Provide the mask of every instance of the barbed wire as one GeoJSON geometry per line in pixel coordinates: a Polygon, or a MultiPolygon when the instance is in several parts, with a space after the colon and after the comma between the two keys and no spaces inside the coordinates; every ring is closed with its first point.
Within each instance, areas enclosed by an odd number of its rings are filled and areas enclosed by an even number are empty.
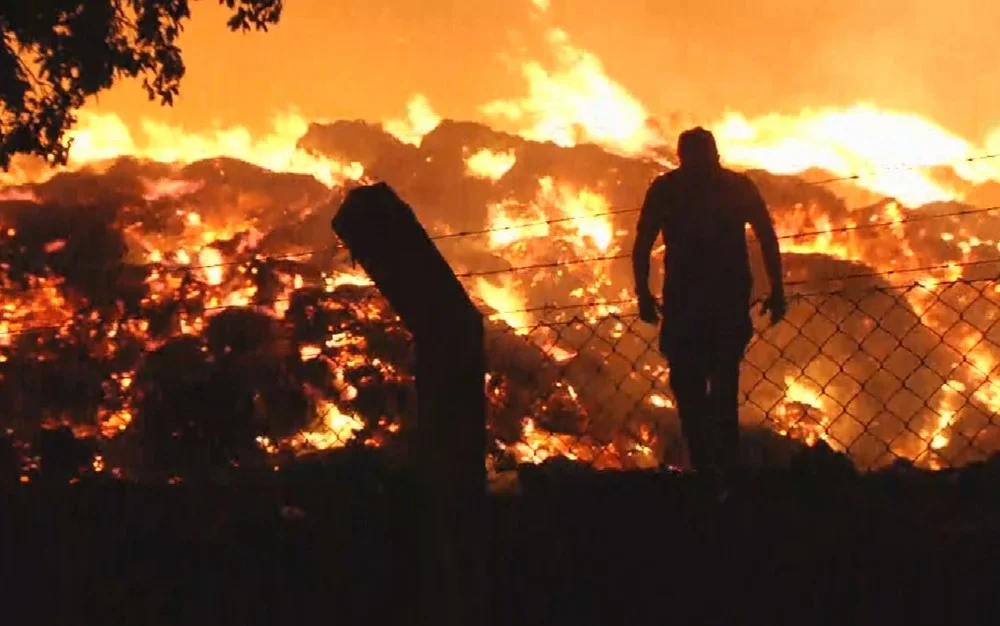
{"type": "MultiPolygon", "coordinates": [[[[930,214],[923,214],[896,220],[849,225],[832,228],[779,235],[779,241],[790,240],[882,228],[897,227],[912,223],[974,215],[1000,211],[1000,205],[930,214]]],[[[130,267],[152,269],[170,272],[187,272],[301,258],[336,250],[337,246],[326,247],[293,253],[270,255],[257,255],[249,259],[195,265],[169,264],[158,262],[131,265],[130,267]]],[[[630,258],[630,253],[617,253],[615,254],[539,263],[513,267],[457,273],[457,278],[469,278],[532,270],[556,268],[562,265],[569,265],[618,260],[630,258]]],[[[28,293],[41,287],[30,287],[23,289],[14,289],[0,290],[12,293],[28,293]]],[[[544,223],[557,223],[565,220],[558,218],[544,223]]],[[[569,219],[587,219],[578,216],[569,219]]],[[[604,214],[596,214],[589,217],[597,217],[604,214]]],[[[504,226],[495,230],[506,230],[504,226]]]]}
{"type": "MultiPolygon", "coordinates": [[[[777,237],[779,241],[784,241],[810,237],[816,237],[833,234],[841,234],[856,231],[903,226],[907,224],[942,219],[967,216],[992,212],[1000,211],[1000,205],[993,206],[922,215],[890,221],[874,222],[781,235],[777,237]]],[[[534,264],[489,270],[471,271],[455,274],[460,278],[467,278],[541,269],[549,269],[563,265],[620,260],[632,257],[630,253],[618,253],[563,261],[543,262],[534,264]]]]}
{"type": "MultiPolygon", "coordinates": [[[[928,214],[922,213],[898,219],[849,225],[778,235],[778,241],[784,241],[861,231],[904,226],[913,223],[970,216],[1000,211],[1000,204],[991,206],[928,214]]],[[[258,263],[297,259],[337,250],[338,246],[334,245],[299,252],[268,255],[256,255],[249,259],[203,264],[166,263],[162,261],[133,264],[128,267],[140,269],[150,269],[172,273],[199,271],[258,263]]],[[[629,258],[630,254],[618,253],[560,261],[545,262],[507,268],[463,272],[456,275],[460,278],[468,278],[542,269],[551,269],[559,266],[618,260],[629,258]]],[[[583,216],[569,216],[526,224],[506,226],[465,232],[464,235],[481,234],[514,230],[635,212],[640,209],[619,209],[583,216]]],[[[0,289],[1,293],[28,293],[41,287],[22,289],[0,289]]],[[[429,238],[433,241],[462,236],[463,232],[429,238]]],[[[992,155],[988,158],[993,158],[1000,155],[992,155]]]]}
{"type": "MultiPolygon", "coordinates": [[[[790,240],[873,229],[897,227],[913,223],[983,214],[1000,210],[1000,206],[991,206],[928,214],[922,213],[895,220],[846,225],[839,227],[779,235],[778,240],[790,240]]],[[[130,266],[137,268],[147,268],[168,272],[188,272],[300,258],[335,250],[339,247],[335,245],[292,253],[269,255],[256,255],[252,258],[215,263],[191,265],[154,262],[130,266]]],[[[457,278],[470,278],[544,269],[554,269],[562,266],[630,259],[630,253],[614,254],[538,263],[504,268],[456,273],[457,278]]],[[[832,282],[855,279],[883,277],[914,272],[941,270],[976,266],[1000,261],[991,259],[969,262],[941,264],[921,267],[883,270],[830,277],[822,277],[821,281],[832,282]]],[[[619,209],[585,216],[569,216],[526,224],[499,227],[431,237],[431,241],[467,235],[500,232],[542,225],[589,219],[612,215],[637,212],[639,209],[619,209]]],[[[554,310],[559,310],[560,306],[540,305],[519,310],[495,312],[496,316],[554,310]]],[[[598,306],[615,306],[636,301],[627,300],[565,305],[566,308],[598,306]]],[[[46,286],[34,286],[23,289],[12,289],[0,290],[20,294],[24,294],[46,286]]],[[[959,162],[998,158],[1000,153],[963,159],[959,162]]],[[[52,327],[31,327],[28,331],[57,330],[73,323],[52,327]]],[[[785,282],[786,286],[815,284],[816,280],[785,282]]],[[[820,184],[857,178],[854,176],[813,182],[820,184]]],[[[211,311],[214,307],[207,307],[205,311],[211,311]]],[[[10,333],[0,333],[1,337],[10,333]]]]}
{"type": "MultiPolygon", "coordinates": [[[[285,254],[265,255],[256,255],[251,258],[209,264],[187,265],[178,263],[174,264],[166,264],[162,262],[151,262],[136,264],[121,264],[120,267],[127,267],[135,269],[142,269],[162,271],[168,273],[183,273],[220,268],[251,265],[255,263],[264,263],[308,257],[325,252],[338,250],[338,246],[328,246],[306,251],[285,254]]],[[[28,294],[46,289],[45,285],[34,285],[23,288],[5,286],[0,288],[0,294],[28,294]]],[[[28,275],[34,278],[41,279],[60,278],[35,275],[28,275]]]]}
{"type": "MultiPolygon", "coordinates": [[[[560,261],[546,262],[481,271],[457,273],[456,276],[461,279],[496,275],[543,269],[553,269],[569,265],[630,259],[632,253],[617,253],[615,254],[571,259],[560,261]]],[[[890,276],[895,274],[946,269],[953,267],[966,267],[999,261],[993,260],[982,260],[956,263],[949,263],[923,267],[880,270],[869,273],[831,277],[823,277],[823,279],[832,281],[866,277],[890,276]]],[[[804,280],[800,284],[808,284],[814,281],[804,280]]],[[[786,283],[786,286],[798,283],[786,283]]]]}
{"type": "MultiPolygon", "coordinates": [[[[980,259],[971,261],[942,263],[917,267],[870,271],[831,277],[820,277],[818,282],[837,282],[845,280],[868,278],[886,278],[902,274],[907,274],[921,272],[930,272],[957,269],[964,269],[1000,263],[1000,257],[996,258],[980,259]]],[[[792,286],[811,285],[816,284],[817,280],[804,279],[796,281],[789,281],[784,283],[785,287],[792,286]]],[[[924,284],[919,281],[914,281],[918,284],[924,284]]]]}
{"type": "MultiPolygon", "coordinates": [[[[616,208],[584,216],[568,216],[520,224],[442,234],[431,237],[432,241],[448,240],[525,229],[535,228],[569,222],[626,214],[637,213],[641,210],[638,206],[637,207],[616,208]]],[[[1000,158],[1000,153],[995,153],[930,164],[905,164],[897,166],[876,166],[873,170],[903,171],[927,167],[940,167],[1000,158]]],[[[860,180],[866,174],[855,174],[812,181],[798,180],[798,184],[806,186],[820,186],[834,183],[860,180]]],[[[1000,207],[993,207],[956,212],[954,215],[993,211],[1000,207]]],[[[893,196],[883,195],[881,201],[893,201],[893,196]]],[[[836,228],[834,231],[815,231],[818,233],[837,232],[836,228]]],[[[874,225],[868,225],[861,228],[870,228],[874,225]]],[[[938,217],[948,217],[952,215],[941,215],[938,217]]],[[[898,222],[886,222],[886,224],[895,224],[898,222]]],[[[807,234],[799,234],[798,236],[807,236],[807,234]]]]}
{"type": "MultiPolygon", "coordinates": [[[[911,273],[963,269],[1000,263],[1000,257],[955,263],[943,263],[910,268],[891,269],[834,276],[825,276],[817,278],[783,282],[784,288],[830,283],[863,278],[882,278],[911,273]]],[[[934,279],[933,284],[928,285],[927,280],[916,280],[908,283],[889,285],[870,285],[848,290],[841,288],[826,291],[804,292],[785,292],[788,299],[843,293],[855,294],[863,290],[883,291],[913,289],[919,287],[927,289],[957,284],[970,284],[1000,280],[1000,275],[990,278],[975,278],[959,277],[941,280],[934,279]]],[[[604,307],[615,307],[638,303],[636,298],[604,299],[576,303],[539,305],[517,309],[501,310],[487,309],[484,314],[490,317],[604,307]]],[[[198,308],[199,314],[231,309],[254,308],[265,309],[279,303],[290,302],[294,296],[283,296],[266,303],[256,303],[206,306],[198,308]]],[[[52,325],[29,326],[16,331],[0,332],[0,337],[12,337],[33,332],[56,331],[73,326],[79,320],[71,320],[62,324],[52,325]]],[[[115,322],[120,323],[131,321],[142,321],[144,317],[123,317],[115,322]]],[[[617,315],[621,312],[609,312],[609,316],[617,315]]],[[[592,259],[579,260],[585,262],[592,259]]]]}
{"type": "MultiPolygon", "coordinates": [[[[897,268],[849,274],[783,282],[784,288],[837,282],[866,278],[883,278],[912,273],[963,269],[1000,263],[1000,257],[970,261],[942,263],[909,268],[897,268]]],[[[489,310],[486,314],[491,317],[603,307],[615,307],[637,303],[635,298],[612,300],[603,299],[587,302],[553,305],[549,304],[508,310],[489,310]]],[[[867,289],[888,290],[911,289],[917,287],[929,288],[952,284],[980,282],[994,279],[974,279],[959,277],[945,280],[934,280],[932,285],[928,285],[926,280],[919,280],[905,284],[868,286],[867,289]]],[[[71,320],[62,324],[54,325],[27,326],[16,331],[0,332],[1,337],[11,337],[32,333],[63,330],[76,324],[79,320],[71,320]]],[[[247,308],[266,308],[282,302],[290,302],[292,296],[273,299],[270,303],[238,305],[222,305],[201,307],[198,312],[207,313],[228,309],[247,308]]],[[[523,266],[515,269],[523,270],[556,267],[567,264],[593,262],[597,258],[590,258],[523,266]]],[[[798,292],[786,293],[787,298],[804,297],[811,295],[834,295],[845,290],[839,289],[808,293],[798,292]]],[[[142,321],[142,317],[116,319],[119,324],[128,321],[142,321]]],[[[625,258],[631,255],[610,255],[600,260],[625,258]]],[[[467,273],[456,275],[462,277],[489,275],[481,273],[467,273]]],[[[857,293],[858,289],[852,289],[851,293],[857,293]]]]}
{"type": "MultiPolygon", "coordinates": [[[[61,324],[45,325],[27,325],[15,331],[0,331],[0,337],[11,338],[27,335],[48,332],[54,332],[70,328],[80,323],[78,319],[71,319],[61,324]]],[[[215,305],[198,308],[198,313],[208,313],[226,310],[246,309],[250,308],[265,309],[279,303],[292,301],[291,295],[275,299],[267,304],[257,304],[253,303],[243,304],[215,305]]],[[[143,316],[133,315],[110,320],[110,323],[119,325],[134,322],[148,321],[143,316]]],[[[10,320],[0,320],[0,323],[10,323],[10,320]]],[[[105,323],[109,320],[90,320],[105,323]]],[[[179,304],[181,301],[173,301],[179,304]]]]}
{"type": "MultiPolygon", "coordinates": [[[[1000,210],[1000,205],[972,208],[940,213],[922,213],[899,219],[848,225],[817,230],[783,234],[778,236],[778,240],[788,240],[863,230],[905,225],[911,223],[988,213],[1000,210]]],[[[431,241],[517,230],[536,228],[556,224],[639,212],[641,208],[626,208],[606,211],[583,216],[571,216],[520,224],[430,237],[431,241]]]]}
{"type": "MultiPolygon", "coordinates": [[[[779,240],[788,240],[885,227],[899,226],[910,223],[987,213],[1000,210],[1000,205],[960,210],[951,212],[916,215],[901,219],[863,224],[859,224],[779,235],[779,240]]],[[[431,241],[455,239],[464,237],[510,231],[638,212],[638,207],[612,209],[588,215],[566,216],[527,223],[442,234],[430,237],[431,241]]],[[[293,253],[258,256],[249,261],[240,260],[194,265],[177,263],[171,264],[160,261],[131,265],[137,268],[154,268],[172,272],[181,272],[237,266],[252,262],[262,262],[300,258],[336,249],[335,245],[293,253]]],[[[1000,158],[1000,152],[932,163],[913,163],[890,166],[875,166],[872,170],[907,170],[928,167],[939,167],[1000,158]]],[[[804,185],[823,185],[861,179],[864,173],[812,181],[798,181],[804,185]]],[[[612,260],[596,256],[595,261],[612,260]]],[[[892,196],[882,196],[884,201],[892,200],[892,196]]],[[[484,274],[493,274],[494,270],[486,270],[484,274]]],[[[520,271],[517,267],[508,271],[520,271]]]]}
{"type": "MultiPolygon", "coordinates": [[[[939,280],[935,279],[931,285],[925,280],[917,280],[905,283],[885,285],[877,284],[848,289],[840,288],[828,290],[803,292],[799,291],[785,292],[786,299],[791,300],[798,298],[844,294],[849,293],[853,295],[863,292],[896,291],[918,288],[931,289],[960,284],[973,284],[1000,281],[1000,273],[997,277],[983,278],[973,278],[961,277],[939,280]]],[[[820,283],[837,283],[843,280],[886,277],[909,273],[968,268],[1000,263],[1000,257],[959,263],[945,263],[912,268],[906,268],[850,274],[834,277],[823,277],[811,280],[787,281],[783,282],[783,287],[805,286],[820,283]]],[[[511,310],[486,312],[490,316],[498,316],[562,311],[576,309],[607,307],[617,307],[638,303],[638,298],[623,298],[610,300],[596,300],[571,304],[541,305],[511,310]]],[[[764,299],[762,297],[754,299],[754,304],[758,304],[764,299]]]]}
{"type": "MultiPolygon", "coordinates": [[[[324,252],[337,250],[338,246],[327,246],[322,248],[318,248],[300,252],[269,255],[257,255],[248,259],[221,262],[217,263],[192,265],[179,263],[170,264],[160,261],[156,261],[134,264],[121,264],[125,266],[136,269],[152,269],[170,272],[185,272],[237,266],[255,263],[261,263],[307,257],[324,252]]],[[[19,292],[30,291],[28,288],[19,292]]],[[[212,246],[206,245],[202,249],[212,246]]]]}
{"type": "Polygon", "coordinates": [[[618,253],[611,255],[606,255],[591,257],[583,257],[559,261],[546,262],[502,268],[491,270],[474,271],[459,273],[455,274],[457,278],[462,279],[520,272],[532,270],[549,269],[554,269],[569,265],[575,265],[598,262],[620,260],[632,257],[630,253],[618,253]]]}
{"type": "Polygon", "coordinates": [[[945,167],[1000,158],[1000,153],[989,153],[987,154],[979,155],[951,160],[931,163],[907,163],[895,165],[878,165],[871,168],[871,172],[864,174],[856,174],[812,181],[801,181],[807,185],[822,185],[860,180],[864,177],[880,171],[904,171],[925,168],[945,167]]]}
{"type": "Polygon", "coordinates": [[[429,237],[431,241],[448,240],[495,233],[534,228],[558,224],[612,216],[623,214],[637,213],[640,208],[619,208],[599,212],[588,215],[566,216],[522,224],[519,224],[443,234],[429,237]]]}
{"type": "Polygon", "coordinates": [[[819,230],[788,234],[778,236],[779,241],[832,234],[840,234],[854,231],[903,226],[913,223],[988,213],[1000,210],[1000,205],[993,206],[958,210],[949,212],[925,214],[923,213],[901,219],[842,226],[819,230]]]}

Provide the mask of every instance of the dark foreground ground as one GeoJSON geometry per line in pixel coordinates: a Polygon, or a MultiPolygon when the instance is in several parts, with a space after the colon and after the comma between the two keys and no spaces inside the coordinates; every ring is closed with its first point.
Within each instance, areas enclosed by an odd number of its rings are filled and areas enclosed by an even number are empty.
{"type": "MultiPolygon", "coordinates": [[[[779,471],[757,475],[724,506],[712,501],[693,478],[652,474],[603,474],[552,468],[523,475],[521,494],[491,497],[491,579],[494,624],[689,624],[694,623],[967,624],[992,622],[1000,545],[1000,473],[986,465],[950,475],[894,471],[860,479],[838,474],[779,471]]],[[[412,523],[415,492],[405,480],[389,477],[375,462],[343,455],[262,478],[213,487],[184,484],[155,487],[88,481],[70,486],[21,485],[7,492],[0,522],[3,624],[118,625],[417,624],[412,523]],[[303,510],[304,516],[289,515],[288,505],[303,510]]]]}

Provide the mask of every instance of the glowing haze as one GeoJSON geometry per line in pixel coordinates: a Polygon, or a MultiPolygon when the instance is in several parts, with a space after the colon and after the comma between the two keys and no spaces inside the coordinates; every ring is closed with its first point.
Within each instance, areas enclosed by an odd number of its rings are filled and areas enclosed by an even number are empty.
{"type": "Polygon", "coordinates": [[[281,24],[267,34],[231,35],[224,30],[225,13],[212,2],[197,2],[181,42],[188,68],[179,102],[172,111],[155,111],[137,85],[125,85],[101,97],[101,105],[122,115],[130,126],[147,115],[200,132],[218,122],[245,126],[255,133],[268,131],[272,114],[295,104],[306,117],[385,119],[396,115],[412,93],[424,93],[446,118],[477,119],[480,104],[498,98],[524,95],[520,63],[508,64],[512,52],[548,63],[553,55],[546,42],[548,27],[559,26],[582,48],[601,58],[610,74],[655,113],[686,112],[718,118],[730,110],[752,117],[777,112],[790,114],[809,107],[846,107],[859,101],[927,116],[966,139],[980,140],[994,125],[990,116],[1000,102],[1000,69],[995,62],[994,24],[1000,22],[1000,6],[988,0],[966,0],[959,9],[937,0],[844,0],[840,2],[765,0],[738,5],[724,0],[673,2],[565,0],[475,3],[446,0],[365,2],[361,0],[298,0],[286,4],[281,24]]]}
{"type": "MultiPolygon", "coordinates": [[[[309,121],[320,117],[383,120],[386,129],[407,143],[416,143],[444,117],[478,120],[529,138],[568,145],[591,141],[623,155],[657,157],[659,148],[672,145],[679,128],[695,122],[714,128],[729,163],[793,175],[817,167],[835,176],[858,176],[861,187],[913,206],[930,201],[962,198],[966,185],[998,177],[1000,161],[959,162],[1000,149],[1000,133],[984,113],[997,81],[979,80],[962,85],[969,97],[948,95],[949,76],[967,76],[943,54],[930,61],[913,45],[894,69],[892,98],[865,81],[895,50],[896,25],[868,44],[864,58],[857,53],[871,23],[882,23],[893,0],[876,8],[856,2],[789,10],[774,0],[754,4],[752,20],[720,2],[699,3],[698,9],[652,9],[628,0],[616,6],[615,29],[608,29],[594,2],[525,1],[522,10],[503,13],[487,5],[448,4],[449,11],[414,11],[403,6],[375,9],[352,0],[334,6],[314,0],[291,3],[280,27],[267,35],[231,35],[219,28],[220,12],[209,3],[200,4],[182,42],[190,69],[179,104],[166,110],[143,101],[137,85],[120,85],[83,114],[72,157],[76,163],[128,154],[183,162],[220,154],[237,157],[271,169],[312,174],[329,185],[362,176],[357,166],[313,159],[294,149],[309,121]],[[783,63],[762,64],[751,72],[724,72],[734,61],[728,57],[769,59],[780,46],[783,63]],[[929,170],[892,167],[912,163],[960,163],[946,180],[929,170]],[[787,34],[791,24],[818,37],[804,48],[800,36],[768,44],[768,35],[787,34]],[[909,83],[935,75],[938,97],[930,100],[909,83]],[[835,49],[845,52],[839,64],[822,63],[804,71],[802,56],[822,61],[835,49]],[[340,49],[363,38],[368,45],[352,48],[348,64],[340,49]],[[449,37],[430,46],[428,38],[448,31],[449,37]],[[313,37],[320,24],[336,36],[313,37]],[[923,63],[907,72],[908,58],[923,63]],[[920,95],[904,102],[898,92],[920,95]],[[710,43],[725,41],[725,54],[710,43]],[[232,65],[253,71],[231,72],[232,65]]],[[[913,1],[895,15],[919,34],[936,13],[913,1]]],[[[492,178],[511,166],[501,155],[481,154],[469,169],[492,178]]],[[[976,50],[981,19],[970,6],[960,30],[965,52],[976,50]]],[[[1000,9],[983,4],[982,11],[1000,14],[1000,9]]]]}

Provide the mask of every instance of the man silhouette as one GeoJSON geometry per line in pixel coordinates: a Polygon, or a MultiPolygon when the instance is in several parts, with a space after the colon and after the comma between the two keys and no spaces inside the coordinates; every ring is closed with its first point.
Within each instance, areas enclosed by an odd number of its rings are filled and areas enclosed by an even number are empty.
{"type": "Polygon", "coordinates": [[[786,310],[779,247],[771,216],[755,184],[745,175],[723,168],[713,134],[700,127],[682,132],[677,143],[680,167],[655,179],[649,187],[639,217],[633,253],[633,267],[641,320],[655,325],[663,314],[658,346],[670,365],[669,383],[674,394],[691,465],[695,471],[726,471],[737,466],[739,458],[739,366],[754,331],[750,317],[752,282],[745,229],[748,223],[759,240],[771,287],[770,297],[763,303],[762,312],[770,312],[772,324],[782,320],[786,310]],[[662,310],[649,288],[650,254],[658,234],[662,234],[666,249],[662,310]]]}

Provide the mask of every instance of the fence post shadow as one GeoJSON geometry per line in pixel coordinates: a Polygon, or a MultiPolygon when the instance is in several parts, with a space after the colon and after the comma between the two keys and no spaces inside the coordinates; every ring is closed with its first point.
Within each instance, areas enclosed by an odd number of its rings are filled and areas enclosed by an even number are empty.
{"type": "Polygon", "coordinates": [[[420,577],[421,623],[437,626],[484,626],[487,622],[487,599],[485,537],[486,473],[486,415],[484,335],[483,317],[410,208],[387,184],[381,183],[351,189],[331,222],[334,230],[414,336],[416,357],[417,424],[407,436],[412,447],[408,456],[413,470],[419,476],[422,534],[420,577]]]}

